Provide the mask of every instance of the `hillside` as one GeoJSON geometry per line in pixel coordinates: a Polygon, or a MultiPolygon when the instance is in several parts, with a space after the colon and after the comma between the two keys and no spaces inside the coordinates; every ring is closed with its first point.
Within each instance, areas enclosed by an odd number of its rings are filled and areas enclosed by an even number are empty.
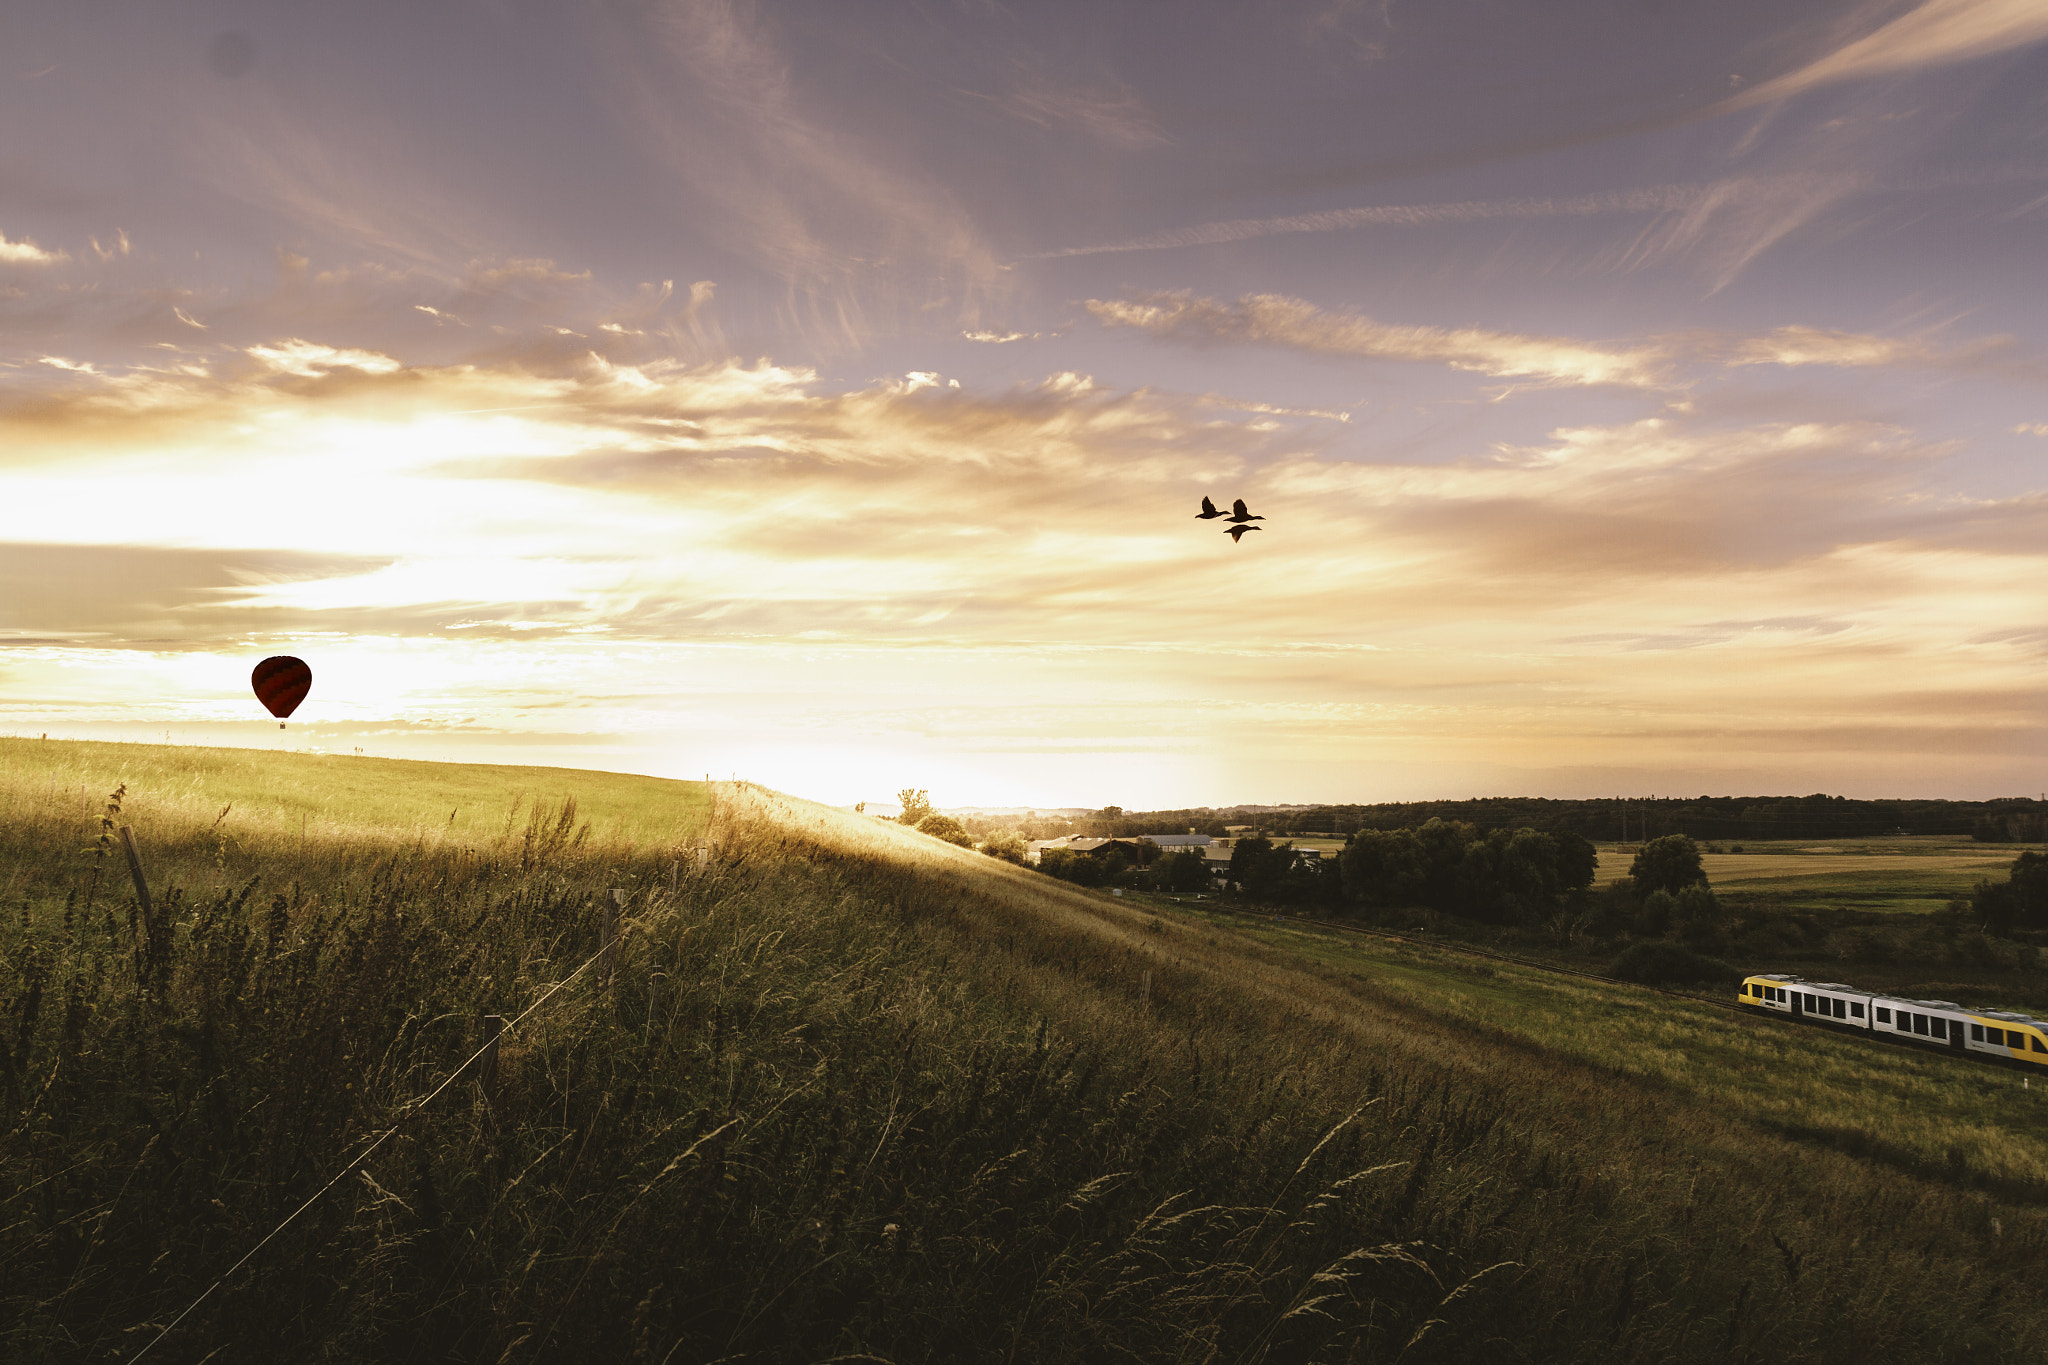
{"type": "MultiPolygon", "coordinates": [[[[1918,1159],[1942,1133],[1917,1123],[1900,1158],[1883,1108],[1855,1104],[1825,1141],[1789,1122],[1755,1072],[1782,1067],[1811,1095],[1860,1082],[1843,1040],[1783,1031],[1688,1049],[1717,1020],[1643,991],[1486,974],[1396,957],[1345,958],[1308,941],[1094,894],[897,828],[756,790],[603,774],[0,740],[0,1030],[9,1119],[0,1157],[0,1349],[12,1361],[130,1358],[276,1227],[262,1254],[210,1292],[148,1359],[815,1361],[2037,1359],[2048,1340],[2048,1190],[2032,1157],[1982,1176],[1979,1128],[1948,1162],[1918,1159]],[[149,875],[152,912],[140,911],[120,851],[94,852],[103,800],[118,784],[149,875]],[[472,1070],[422,1105],[482,1044],[484,1014],[513,1019],[488,1085],[472,1070]],[[615,972],[595,959],[612,887],[625,893],[615,972]]],[[[1898,1103],[1972,1079],[1923,1067],[1897,1077],[1898,1103]]]]}

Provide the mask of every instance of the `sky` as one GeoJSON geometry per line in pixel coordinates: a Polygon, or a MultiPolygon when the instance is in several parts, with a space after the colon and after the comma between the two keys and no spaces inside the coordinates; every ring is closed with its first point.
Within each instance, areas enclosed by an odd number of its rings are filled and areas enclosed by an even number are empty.
{"type": "Polygon", "coordinates": [[[350,5],[0,0],[0,732],[742,777],[837,805],[924,787],[939,805],[1166,807],[1516,795],[1811,793],[1988,798],[2048,786],[2048,0],[1647,0],[1120,3],[355,0],[350,5]],[[288,652],[313,666],[313,693],[281,732],[248,690],[255,662],[288,652]],[[1196,512],[1204,495],[1262,516],[1237,543],[1196,512]]]}

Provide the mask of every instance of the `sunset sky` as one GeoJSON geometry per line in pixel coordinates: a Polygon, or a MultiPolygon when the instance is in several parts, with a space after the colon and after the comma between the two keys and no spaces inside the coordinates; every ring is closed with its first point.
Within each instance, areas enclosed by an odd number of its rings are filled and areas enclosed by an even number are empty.
{"type": "Polygon", "coordinates": [[[2048,0],[1067,3],[203,3],[73,3],[0,7],[0,731],[742,777],[837,804],[927,787],[940,805],[1166,806],[1515,795],[1803,793],[1993,797],[2048,783],[2048,0]],[[276,652],[309,660],[314,693],[283,733],[249,694],[250,666],[276,652]],[[1265,516],[1239,545],[1194,514],[1204,494],[1265,516]]]}

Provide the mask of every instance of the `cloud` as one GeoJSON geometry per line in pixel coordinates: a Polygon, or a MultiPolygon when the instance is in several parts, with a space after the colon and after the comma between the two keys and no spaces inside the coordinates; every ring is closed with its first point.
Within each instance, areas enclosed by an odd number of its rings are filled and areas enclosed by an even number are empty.
{"type": "Polygon", "coordinates": [[[138,643],[207,640],[257,624],[240,606],[270,586],[368,572],[382,562],[361,556],[313,554],[289,549],[234,547],[211,549],[108,544],[64,544],[0,542],[0,633],[38,632],[44,644],[138,643]]]}
{"type": "Polygon", "coordinates": [[[1798,69],[1741,92],[1721,106],[1723,112],[1750,108],[1828,85],[1883,74],[1951,64],[2048,41],[2048,9],[2036,0],[1926,0],[1915,8],[1798,69]]]}
{"type": "Polygon", "coordinates": [[[1503,333],[1471,328],[1454,329],[1381,323],[1366,316],[1328,313],[1300,300],[1277,295],[1250,295],[1231,305],[1176,292],[1129,300],[1087,300],[1085,307],[1106,326],[1139,329],[1157,338],[1197,342],[1259,343],[1321,353],[1436,363],[1497,377],[1525,377],[1553,383],[1654,388],[1669,383],[1669,356],[1656,346],[1603,347],[1561,338],[1503,333]]]}
{"type": "Polygon", "coordinates": [[[1560,198],[1537,197],[1411,205],[1367,206],[1277,217],[1226,220],[1155,232],[1110,243],[1066,248],[1042,254],[1039,259],[1229,243],[1276,235],[1354,230],[1369,227],[1416,227],[1500,219],[1587,216],[1614,213],[1668,213],[1688,209],[1714,190],[1707,185],[1674,185],[1560,198]]]}
{"type": "Polygon", "coordinates": [[[315,379],[337,369],[348,369],[374,375],[392,374],[400,368],[400,363],[389,356],[365,350],[333,347],[294,338],[272,344],[247,347],[245,353],[277,373],[315,379]]]}
{"type": "Polygon", "coordinates": [[[25,265],[46,265],[62,263],[70,259],[67,253],[47,250],[26,239],[14,241],[0,233],[0,264],[25,265]]]}
{"type": "Polygon", "coordinates": [[[966,208],[944,182],[926,173],[890,140],[864,137],[854,123],[814,104],[793,77],[773,23],[752,8],[717,0],[669,0],[646,9],[646,24],[622,21],[603,37],[617,122],[641,148],[677,217],[694,225],[713,224],[724,247],[772,272],[789,291],[782,320],[790,332],[825,348],[858,344],[897,308],[942,304],[970,324],[983,301],[1008,290],[1002,266],[966,208]]]}
{"type": "MultiPolygon", "coordinates": [[[[1644,743],[1727,762],[1711,737],[1829,724],[1837,741],[1935,753],[1946,742],[1912,700],[1942,692],[2013,744],[2031,732],[1992,713],[1994,699],[2036,683],[2047,643],[2010,623],[2043,619],[2048,500],[1965,495],[1948,483],[1944,447],[1868,420],[1746,420],[1705,390],[1688,413],[1568,427],[1435,463],[1357,457],[1350,425],[1271,402],[1123,387],[1071,371],[996,390],[902,377],[839,389],[799,365],[614,360],[580,349],[431,365],[303,337],[215,355],[210,366],[64,372],[0,402],[8,497],[0,502],[0,637],[24,641],[0,668],[63,643],[202,661],[240,694],[230,655],[303,639],[361,676],[323,692],[353,720],[417,720],[429,694],[485,708],[498,728],[656,735],[686,711],[705,732],[875,734],[877,744],[1069,746],[1100,752],[1176,753],[1226,724],[1291,762],[1555,761],[1621,762],[1644,743]],[[1244,496],[1269,519],[1239,547],[1192,514],[1200,495],[1244,496]]],[[[133,688],[139,672],[49,657],[9,684],[16,715],[56,714],[57,689],[133,688]]],[[[1818,333],[1839,360],[1857,343],[1818,333]]]]}
{"type": "Polygon", "coordinates": [[[1135,95],[1125,88],[1089,91],[1049,81],[1028,82],[996,99],[997,105],[1015,117],[1042,128],[1062,128],[1081,132],[1118,151],[1139,151],[1169,142],[1135,95]]]}
{"type": "Polygon", "coordinates": [[[1892,338],[1788,325],[1760,337],[1744,339],[1734,345],[1727,362],[1734,366],[1772,364],[1791,367],[1813,365],[1862,368],[1867,367],[1934,364],[1950,359],[1949,355],[1920,340],[1892,338]]]}

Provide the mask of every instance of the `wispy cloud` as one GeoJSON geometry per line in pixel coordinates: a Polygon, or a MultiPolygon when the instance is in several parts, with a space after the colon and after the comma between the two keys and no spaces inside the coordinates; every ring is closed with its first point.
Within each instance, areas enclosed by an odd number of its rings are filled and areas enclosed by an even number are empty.
{"type": "Polygon", "coordinates": [[[1120,151],[1138,151],[1165,144],[1168,140],[1136,96],[1119,84],[1092,90],[1042,78],[1026,82],[994,99],[996,104],[1015,117],[1040,127],[1075,130],[1120,151]]]}
{"type": "Polygon", "coordinates": [[[1566,197],[1531,197],[1429,204],[1365,206],[1267,218],[1233,219],[1162,230],[1109,243],[1065,248],[1040,254],[1034,260],[1230,243],[1277,235],[1345,231],[1371,227],[1415,227],[1503,219],[1594,216],[1615,213],[1667,213],[1684,211],[1715,191],[1707,185],[1675,185],[1566,197]]]}
{"type": "Polygon", "coordinates": [[[13,241],[0,233],[0,263],[16,265],[47,265],[61,263],[69,259],[67,252],[46,250],[28,239],[13,241]]]}
{"type": "Polygon", "coordinates": [[[726,248],[769,269],[789,290],[784,324],[817,344],[844,346],[862,341],[883,319],[872,310],[895,310],[914,294],[918,308],[937,299],[970,324],[984,300],[1006,289],[1003,268],[970,214],[943,184],[812,101],[795,84],[772,22],[752,8],[720,0],[666,0],[648,8],[644,19],[621,20],[608,39],[619,119],[676,191],[677,212],[714,222],[726,248]]]}
{"type": "Polygon", "coordinates": [[[1158,338],[1194,342],[1257,343],[1332,354],[1439,363],[1496,377],[1529,378],[1553,383],[1651,388],[1670,382],[1669,355],[1656,345],[1605,347],[1567,339],[1475,329],[1387,324],[1362,315],[1325,312],[1302,300],[1276,295],[1251,295],[1229,304],[1177,293],[1126,300],[1087,300],[1086,309],[1106,326],[1136,328],[1158,338]]]}
{"type": "Polygon", "coordinates": [[[2048,9],[2036,0],[1925,0],[1921,5],[1794,71],[1742,91],[1721,106],[1725,111],[1749,108],[1831,84],[1900,71],[1946,65],[2048,41],[2048,9]]]}

